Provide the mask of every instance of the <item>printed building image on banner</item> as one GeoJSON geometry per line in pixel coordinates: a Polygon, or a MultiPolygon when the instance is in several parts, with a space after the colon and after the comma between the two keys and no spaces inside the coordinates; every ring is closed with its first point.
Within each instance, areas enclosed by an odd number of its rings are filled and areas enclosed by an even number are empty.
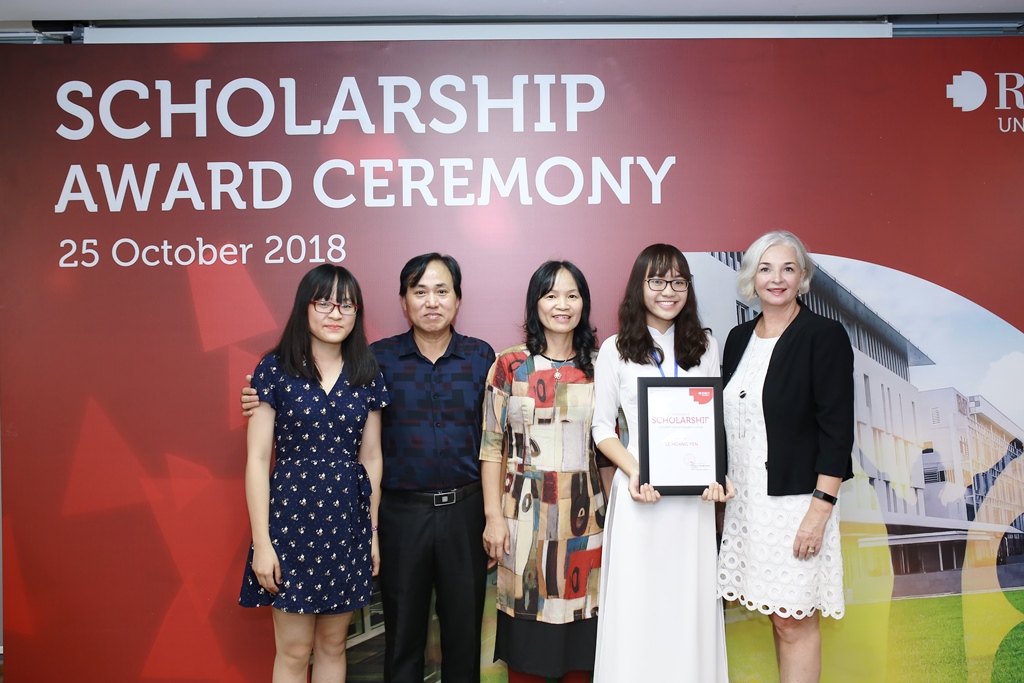
{"type": "MultiPolygon", "coordinates": [[[[250,536],[244,489],[246,423],[237,400],[245,377],[279,337],[299,278],[321,262],[344,265],[360,280],[370,342],[408,329],[398,296],[400,268],[414,254],[451,253],[463,266],[463,296],[455,327],[500,349],[520,342],[528,277],[545,259],[570,259],[588,276],[600,340],[617,332],[617,309],[633,259],[649,243],[672,242],[691,257],[703,321],[722,343],[730,328],[758,311],[735,297],[735,273],[742,250],[767,229],[791,229],[805,241],[822,267],[807,305],[845,324],[856,352],[856,475],[840,495],[848,612],[842,621],[823,620],[826,680],[1018,680],[1023,643],[1021,406],[1024,312],[1014,270],[993,256],[1024,253],[1019,197],[1024,178],[1024,67],[1019,39],[547,40],[88,46],[0,45],[0,391],[5,669],[13,681],[262,681],[269,675],[275,647],[269,614],[236,605],[250,536]]],[[[767,619],[728,609],[731,680],[758,680],[775,666],[767,619]]],[[[353,653],[371,653],[380,641],[380,613],[368,608],[354,618],[353,653]]],[[[480,650],[487,680],[504,680],[503,666],[493,664],[493,600],[480,650]]],[[[573,500],[571,486],[550,500],[573,500]]]]}

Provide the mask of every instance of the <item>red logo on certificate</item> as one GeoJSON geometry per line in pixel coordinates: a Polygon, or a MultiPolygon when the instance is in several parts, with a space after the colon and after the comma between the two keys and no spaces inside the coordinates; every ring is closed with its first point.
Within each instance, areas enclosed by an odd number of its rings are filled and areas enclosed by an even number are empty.
{"type": "Polygon", "coordinates": [[[698,388],[691,388],[689,391],[691,398],[700,405],[704,405],[711,401],[714,397],[714,392],[713,388],[707,387],[700,387],[698,388]]]}

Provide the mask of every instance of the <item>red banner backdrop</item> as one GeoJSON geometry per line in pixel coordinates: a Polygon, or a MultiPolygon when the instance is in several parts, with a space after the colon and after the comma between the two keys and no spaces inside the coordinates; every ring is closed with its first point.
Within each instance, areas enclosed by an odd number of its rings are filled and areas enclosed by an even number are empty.
{"type": "Polygon", "coordinates": [[[399,267],[413,254],[451,252],[464,267],[464,299],[457,327],[500,348],[518,340],[527,278],[539,263],[554,256],[576,261],[590,279],[601,338],[615,331],[615,309],[633,256],[647,244],[667,240],[686,251],[741,250],[766,229],[792,228],[813,250],[881,264],[936,282],[1024,328],[1018,279],[1004,259],[1024,252],[1020,197],[1024,179],[1024,62],[1018,39],[916,40],[670,40],[333,43],[0,48],[2,237],[0,263],[5,664],[12,681],[266,680],[273,648],[267,615],[236,607],[248,534],[243,488],[244,432],[236,398],[242,378],[277,337],[298,279],[317,262],[341,261],[363,284],[371,340],[405,329],[397,296],[399,267]]]}

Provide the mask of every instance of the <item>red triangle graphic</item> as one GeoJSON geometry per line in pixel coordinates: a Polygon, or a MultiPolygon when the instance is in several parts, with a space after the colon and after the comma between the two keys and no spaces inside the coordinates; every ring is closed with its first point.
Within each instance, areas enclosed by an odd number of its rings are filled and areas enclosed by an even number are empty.
{"type": "Polygon", "coordinates": [[[247,682],[239,671],[233,666],[228,669],[220,680],[220,683],[247,683],[247,682]]]}
{"type": "Polygon", "coordinates": [[[212,480],[212,476],[207,468],[187,460],[168,454],[167,457],[168,471],[175,508],[179,511],[189,503],[207,487],[212,480]]]}
{"type": "Polygon", "coordinates": [[[144,485],[152,492],[151,499],[152,510],[168,550],[172,557],[182,582],[198,609],[204,615],[210,610],[225,581],[233,577],[241,582],[242,568],[235,564],[240,544],[248,543],[249,535],[244,492],[244,479],[232,480],[212,480],[205,485],[184,505],[178,505],[173,496],[165,496],[160,494],[177,486],[173,480],[145,480],[144,485]],[[212,525],[209,520],[218,520],[212,525]]]}
{"type": "Polygon", "coordinates": [[[4,600],[3,627],[5,632],[33,635],[34,627],[29,599],[26,594],[22,570],[12,523],[9,515],[4,515],[2,524],[3,542],[3,596],[4,600]]]}
{"type": "Polygon", "coordinates": [[[145,502],[147,498],[140,484],[144,472],[135,455],[95,400],[89,399],[70,471],[69,481],[62,508],[62,514],[70,515],[109,509],[145,502]]]}
{"type": "Polygon", "coordinates": [[[190,599],[187,591],[183,589],[179,592],[166,615],[157,635],[142,672],[143,677],[194,679],[218,679],[225,673],[226,665],[216,637],[206,616],[206,610],[198,611],[190,599]]]}
{"type": "Polygon", "coordinates": [[[246,269],[240,265],[218,264],[211,265],[192,265],[187,268],[203,349],[207,352],[279,328],[246,269]]]}

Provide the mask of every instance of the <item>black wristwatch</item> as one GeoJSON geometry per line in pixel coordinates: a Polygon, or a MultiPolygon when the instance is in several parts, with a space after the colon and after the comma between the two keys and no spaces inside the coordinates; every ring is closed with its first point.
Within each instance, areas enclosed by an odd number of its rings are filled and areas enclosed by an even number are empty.
{"type": "Polygon", "coordinates": [[[812,497],[818,498],[833,505],[834,506],[838,501],[838,497],[827,493],[819,489],[815,488],[812,493],[812,497]]]}

